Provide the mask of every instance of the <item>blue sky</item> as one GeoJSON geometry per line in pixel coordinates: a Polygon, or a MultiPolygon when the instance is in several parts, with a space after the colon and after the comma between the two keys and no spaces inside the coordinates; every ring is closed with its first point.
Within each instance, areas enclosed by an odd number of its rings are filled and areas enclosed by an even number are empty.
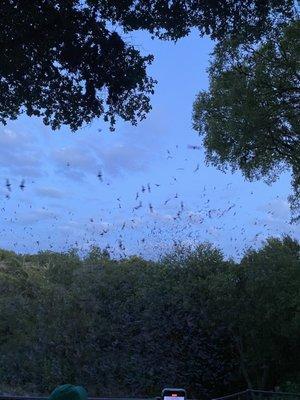
{"type": "Polygon", "coordinates": [[[207,240],[220,247],[227,256],[239,257],[247,246],[258,247],[267,236],[278,236],[288,233],[300,240],[300,227],[289,224],[290,215],[287,200],[290,190],[290,175],[286,173],[270,187],[262,182],[246,183],[240,173],[226,174],[204,164],[204,150],[190,150],[187,145],[201,145],[201,140],[193,130],[191,121],[192,105],[197,91],[207,88],[208,82],[207,69],[213,44],[209,39],[200,39],[196,32],[175,44],[151,39],[148,35],[141,33],[129,36],[129,40],[145,53],[154,53],[155,59],[148,73],[159,81],[152,99],[153,109],[148,118],[136,127],[119,121],[115,133],[110,133],[108,127],[100,119],[72,134],[66,127],[54,133],[38,119],[22,116],[17,120],[0,127],[0,179],[2,183],[0,190],[0,247],[21,252],[35,252],[41,250],[65,250],[76,245],[82,252],[96,244],[103,248],[109,245],[113,254],[140,254],[152,258],[170,250],[176,240],[191,245],[207,240]],[[10,181],[12,190],[9,194],[5,186],[6,178],[10,181]],[[20,191],[19,184],[25,178],[25,189],[20,191]],[[102,183],[97,176],[100,169],[103,176],[102,183]]]}

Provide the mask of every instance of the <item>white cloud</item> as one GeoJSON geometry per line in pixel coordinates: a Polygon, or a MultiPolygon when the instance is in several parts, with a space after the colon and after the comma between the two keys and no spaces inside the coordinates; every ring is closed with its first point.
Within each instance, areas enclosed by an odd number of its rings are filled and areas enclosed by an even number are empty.
{"type": "Polygon", "coordinates": [[[38,177],[43,175],[42,164],[43,153],[40,147],[39,149],[33,135],[29,133],[27,134],[21,133],[23,132],[18,133],[9,129],[4,129],[0,134],[0,167],[5,170],[5,173],[9,176],[33,177],[38,177]]]}
{"type": "Polygon", "coordinates": [[[58,216],[54,213],[48,210],[44,209],[38,209],[25,213],[27,214],[22,215],[18,218],[18,222],[22,224],[31,224],[36,223],[47,220],[57,220],[58,216]]]}
{"type": "Polygon", "coordinates": [[[62,168],[71,169],[75,169],[94,170],[95,168],[94,166],[96,162],[90,151],[88,147],[83,147],[70,146],[54,150],[51,156],[53,160],[57,165],[58,167],[62,168]]]}
{"type": "Polygon", "coordinates": [[[58,189],[50,187],[40,187],[36,189],[36,192],[39,196],[44,197],[52,198],[56,199],[65,197],[66,195],[66,193],[58,189]]]}
{"type": "Polygon", "coordinates": [[[270,202],[259,207],[258,208],[259,211],[262,211],[267,213],[269,217],[270,220],[278,220],[290,218],[290,208],[289,204],[287,200],[281,199],[275,199],[270,202]]]}
{"type": "Polygon", "coordinates": [[[101,161],[104,171],[113,176],[119,175],[126,171],[132,172],[133,171],[138,171],[145,170],[147,165],[148,157],[147,153],[145,149],[135,145],[126,145],[119,143],[111,147],[101,148],[96,149],[96,153],[101,161]]]}

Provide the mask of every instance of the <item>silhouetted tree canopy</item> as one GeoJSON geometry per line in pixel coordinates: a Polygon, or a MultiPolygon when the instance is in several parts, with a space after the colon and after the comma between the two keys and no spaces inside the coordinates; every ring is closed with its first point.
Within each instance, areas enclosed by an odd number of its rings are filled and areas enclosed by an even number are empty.
{"type": "Polygon", "coordinates": [[[141,29],[146,30],[161,38],[175,40],[187,35],[193,27],[198,28],[201,35],[208,34],[218,39],[229,33],[242,32],[249,36],[258,36],[267,29],[274,17],[286,16],[292,11],[293,0],[221,0],[215,1],[149,0],[56,0],[40,1],[2,0],[0,7],[0,119],[3,124],[24,112],[31,116],[39,116],[43,118],[44,123],[57,130],[62,124],[68,125],[74,131],[94,118],[102,116],[113,127],[117,116],[134,124],[145,117],[146,113],[151,109],[149,96],[153,93],[155,80],[147,76],[146,67],[153,59],[152,55],[144,56],[121,36],[125,33],[141,29]]]}
{"type": "Polygon", "coordinates": [[[299,60],[300,56],[300,21],[296,20],[287,25],[279,26],[258,43],[240,42],[236,36],[216,45],[211,66],[209,70],[210,80],[209,90],[200,92],[194,104],[194,128],[203,136],[206,149],[207,161],[222,169],[230,167],[234,170],[240,169],[246,178],[250,180],[264,178],[268,181],[274,181],[282,171],[289,169],[292,173],[292,184],[294,192],[290,199],[295,221],[300,218],[300,80],[299,60]]]}
{"type": "Polygon", "coordinates": [[[226,260],[220,250],[208,244],[199,244],[195,249],[176,245],[173,252],[156,262],[134,257],[119,259],[110,258],[108,253],[94,246],[83,260],[76,251],[58,253],[46,251],[33,255],[19,255],[0,249],[0,392],[38,393],[47,394],[61,382],[83,383],[91,395],[114,397],[154,397],[165,386],[181,385],[186,388],[191,398],[209,399],[248,387],[270,389],[291,382],[296,386],[300,384],[299,369],[300,243],[289,237],[281,239],[270,239],[258,250],[248,250],[241,261],[226,260]]]}

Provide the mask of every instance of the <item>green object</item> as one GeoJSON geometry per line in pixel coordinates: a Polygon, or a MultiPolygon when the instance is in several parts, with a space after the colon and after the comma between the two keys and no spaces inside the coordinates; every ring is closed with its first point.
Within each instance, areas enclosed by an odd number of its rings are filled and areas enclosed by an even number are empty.
{"type": "Polygon", "coordinates": [[[222,170],[241,170],[246,179],[251,180],[263,179],[271,184],[285,170],[291,170],[293,194],[289,197],[293,221],[300,221],[300,111],[299,99],[300,19],[296,20],[272,30],[259,44],[252,44],[237,36],[231,37],[217,44],[209,71],[210,84],[208,91],[201,91],[194,104],[193,126],[204,138],[204,145],[206,149],[206,161],[222,170]]]}
{"type": "Polygon", "coordinates": [[[88,396],[86,390],[81,386],[76,386],[69,384],[65,384],[60,386],[55,389],[54,390],[49,397],[49,400],[86,400],[88,396]]]}

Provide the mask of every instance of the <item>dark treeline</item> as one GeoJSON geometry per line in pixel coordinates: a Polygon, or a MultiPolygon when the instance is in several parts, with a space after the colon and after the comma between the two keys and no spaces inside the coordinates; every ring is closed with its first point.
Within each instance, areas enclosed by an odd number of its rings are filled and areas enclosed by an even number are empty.
{"type": "Polygon", "coordinates": [[[157,262],[148,261],[135,257],[119,260],[112,260],[107,252],[94,247],[83,260],[74,250],[65,253],[41,252],[35,255],[20,255],[3,250],[0,254],[0,391],[46,394],[59,384],[68,382],[85,385],[90,395],[105,396],[158,396],[163,386],[182,386],[188,390],[189,397],[200,398],[222,395],[248,387],[253,388],[293,390],[299,385],[300,323],[299,311],[300,307],[300,243],[288,237],[281,239],[269,239],[261,249],[247,251],[240,263],[225,259],[221,251],[207,244],[201,244],[195,250],[177,246],[174,251],[157,262]]]}

